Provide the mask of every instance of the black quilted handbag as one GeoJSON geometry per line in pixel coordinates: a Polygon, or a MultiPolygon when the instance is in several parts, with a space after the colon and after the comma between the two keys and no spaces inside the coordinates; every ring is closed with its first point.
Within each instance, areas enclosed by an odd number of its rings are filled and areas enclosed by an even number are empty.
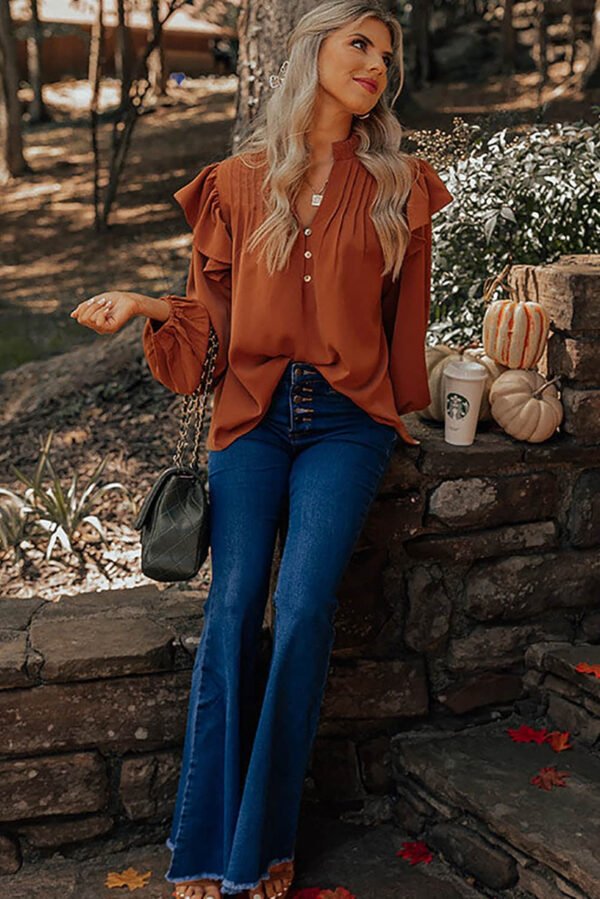
{"type": "Polygon", "coordinates": [[[144,500],[133,527],[139,530],[142,548],[141,561],[142,572],[150,579],[163,582],[171,582],[187,580],[195,576],[208,556],[210,529],[210,507],[205,474],[198,467],[199,449],[207,399],[210,392],[218,348],[217,334],[211,325],[208,349],[199,384],[194,393],[183,396],[179,438],[172,465],[162,472],[144,500]],[[194,412],[195,434],[191,466],[182,463],[191,417],[194,412]]]}

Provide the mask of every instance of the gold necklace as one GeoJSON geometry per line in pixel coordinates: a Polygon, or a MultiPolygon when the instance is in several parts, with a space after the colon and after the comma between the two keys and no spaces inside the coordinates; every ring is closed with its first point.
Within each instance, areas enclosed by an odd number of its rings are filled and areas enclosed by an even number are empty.
{"type": "Polygon", "coordinates": [[[330,175],[329,175],[320,191],[317,191],[307,178],[307,182],[311,188],[313,192],[311,198],[311,206],[319,206],[323,199],[324,191],[326,187],[329,180],[330,175]]]}
{"type": "Polygon", "coordinates": [[[322,203],[325,188],[328,182],[329,178],[328,178],[322,188],[320,192],[315,190],[315,188],[308,182],[310,187],[313,191],[311,198],[311,206],[318,206],[322,203]]]}

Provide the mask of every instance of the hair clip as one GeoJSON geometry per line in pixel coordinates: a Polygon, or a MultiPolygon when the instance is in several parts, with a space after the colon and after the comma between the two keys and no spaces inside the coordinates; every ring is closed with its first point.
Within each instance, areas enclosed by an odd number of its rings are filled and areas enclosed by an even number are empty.
{"type": "Polygon", "coordinates": [[[279,71],[277,75],[273,74],[269,76],[269,84],[272,89],[275,89],[279,87],[284,83],[287,70],[290,61],[286,59],[282,64],[279,71]]]}

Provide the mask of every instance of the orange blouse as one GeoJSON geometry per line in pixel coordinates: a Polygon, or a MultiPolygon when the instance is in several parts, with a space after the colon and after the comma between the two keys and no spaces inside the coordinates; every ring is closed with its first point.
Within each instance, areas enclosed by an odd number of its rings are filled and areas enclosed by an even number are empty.
{"type": "Polygon", "coordinates": [[[143,329],[143,347],[153,377],[175,393],[189,394],[197,387],[208,344],[209,323],[215,328],[220,343],[213,379],[214,403],[206,447],[218,451],[255,426],[267,412],[275,388],[289,360],[312,363],[332,386],[380,422],[392,425],[406,443],[418,445],[399,416],[428,406],[430,398],[425,360],[425,335],[429,319],[431,266],[431,215],[454,199],[430,164],[422,159],[405,208],[411,233],[399,279],[382,278],[383,254],[369,211],[378,184],[355,154],[359,136],[353,131],[348,138],[332,143],[333,164],[324,196],[309,227],[300,230],[286,269],[269,276],[264,263],[244,251],[247,239],[263,218],[261,182],[265,167],[250,168],[237,156],[209,164],[174,194],[193,232],[193,244],[185,297],[167,295],[171,313],[165,322],[148,318],[143,329]]]}

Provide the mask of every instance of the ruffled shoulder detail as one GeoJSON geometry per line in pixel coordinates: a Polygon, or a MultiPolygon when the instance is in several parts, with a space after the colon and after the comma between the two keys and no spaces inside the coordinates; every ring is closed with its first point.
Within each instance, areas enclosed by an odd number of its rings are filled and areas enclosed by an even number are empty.
{"type": "Polygon", "coordinates": [[[217,161],[206,166],[196,175],[194,179],[177,190],[173,196],[183,210],[187,222],[192,229],[194,246],[207,258],[202,270],[208,272],[221,273],[228,269],[232,261],[232,240],[230,228],[224,217],[217,182],[217,171],[221,162],[217,161]]]}
{"type": "Polygon", "coordinates": [[[407,201],[406,212],[409,226],[411,231],[429,223],[433,214],[451,202],[454,198],[431,164],[422,158],[416,158],[418,165],[417,174],[407,201]]]}

